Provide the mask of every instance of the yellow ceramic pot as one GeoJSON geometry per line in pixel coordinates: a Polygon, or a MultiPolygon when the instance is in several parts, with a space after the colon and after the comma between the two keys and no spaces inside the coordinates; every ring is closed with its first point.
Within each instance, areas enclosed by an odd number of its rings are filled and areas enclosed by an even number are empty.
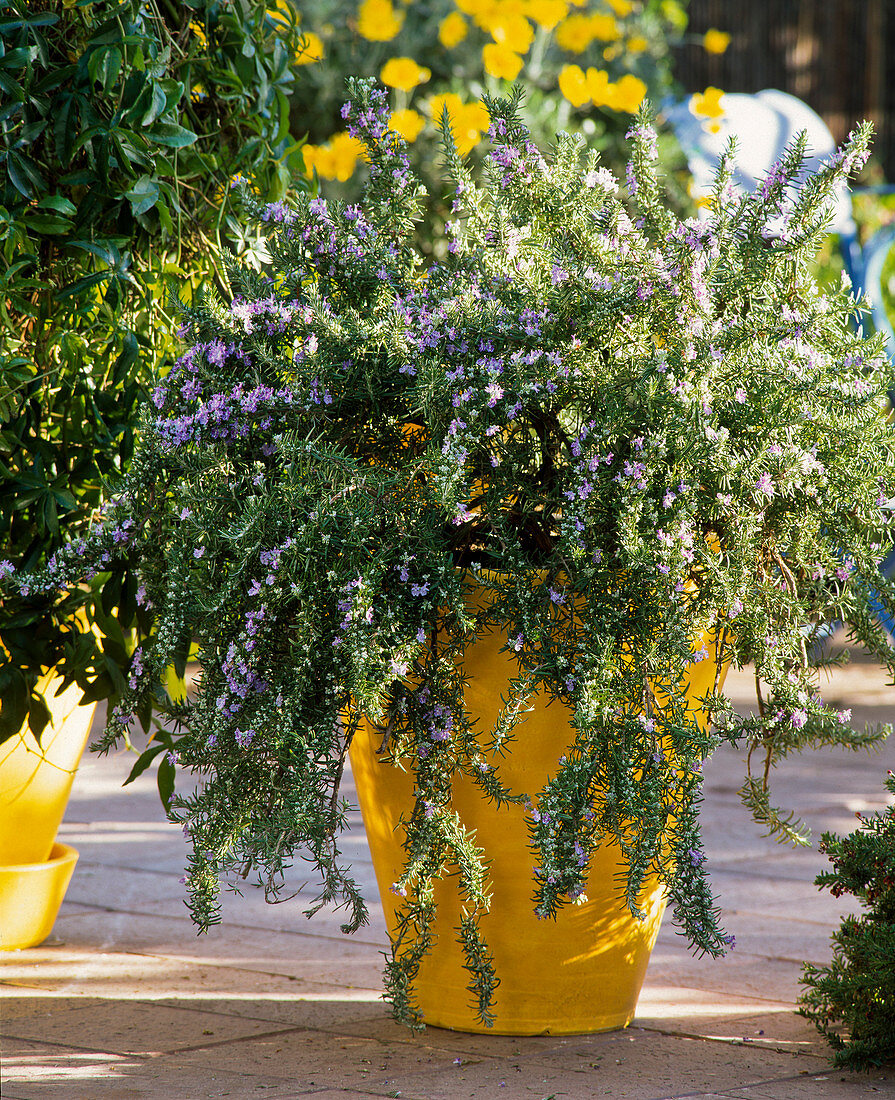
{"type": "Polygon", "coordinates": [[[77,767],[88,738],[96,704],[78,705],[83,692],[76,684],[56,696],[61,679],[51,672],[39,684],[51,713],[51,721],[44,731],[39,745],[25,724],[20,732],[0,745],[0,865],[38,864],[48,860],[66,807],[77,767]]]}
{"type": "MultiPolygon", "coordinates": [[[[625,1027],[632,1019],[665,906],[664,888],[653,882],[640,900],[647,917],[642,923],[632,917],[616,884],[626,869],[617,848],[607,844],[594,855],[586,891],[588,902],[560,909],[556,920],[538,920],[533,913],[531,869],[534,859],[521,805],[497,810],[468,779],[455,780],[452,804],[467,828],[473,829],[490,862],[491,909],[481,922],[500,982],[494,1000],[495,1027],[486,1029],[474,1016],[462,951],[455,938],[461,915],[458,894],[451,879],[437,883],[436,946],[423,961],[416,984],[417,998],[426,1024],[471,1032],[521,1035],[586,1033],[625,1027]]],[[[359,730],[351,747],[351,762],[387,923],[393,932],[399,900],[389,890],[405,865],[401,831],[394,826],[413,806],[413,781],[406,773],[380,762],[375,753],[379,738],[367,728],[359,730]]],[[[513,790],[536,793],[552,773],[576,735],[562,706],[536,697],[534,707],[517,729],[520,751],[508,753],[500,762],[501,780],[513,790]]],[[[500,652],[504,637],[494,632],[478,641],[466,654],[467,708],[485,730],[492,728],[511,677],[519,673],[511,654],[500,652]]],[[[691,699],[703,696],[714,686],[715,661],[709,660],[691,666],[686,682],[691,699]]]]}
{"type": "Polygon", "coordinates": [[[34,863],[0,867],[0,950],[6,951],[26,948],[40,944],[51,932],[78,858],[78,852],[69,845],[53,844],[47,860],[34,863]]]}

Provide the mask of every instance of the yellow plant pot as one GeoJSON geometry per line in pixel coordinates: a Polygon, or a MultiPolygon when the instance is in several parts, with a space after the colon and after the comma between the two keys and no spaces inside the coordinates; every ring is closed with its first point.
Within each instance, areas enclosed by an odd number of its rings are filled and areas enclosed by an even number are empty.
{"type": "Polygon", "coordinates": [[[39,745],[25,724],[20,732],[0,745],[0,865],[40,864],[48,860],[67,804],[77,766],[87,741],[96,705],[79,706],[82,690],[74,684],[59,695],[54,694],[62,680],[51,672],[39,683],[51,713],[51,721],[44,731],[39,745]]]}
{"type": "Polygon", "coordinates": [[[50,935],[80,853],[72,847],[58,843],[52,845],[48,860],[16,865],[0,865],[0,950],[9,951],[38,945],[50,935]]]}
{"type": "MultiPolygon", "coordinates": [[[[460,901],[453,880],[442,880],[437,885],[436,947],[424,960],[414,988],[426,1024],[470,1032],[519,1035],[587,1033],[624,1027],[631,1022],[665,907],[664,889],[653,882],[640,898],[648,918],[641,922],[632,917],[617,886],[626,869],[617,848],[607,844],[594,855],[586,891],[588,902],[560,909],[556,921],[536,919],[531,899],[533,855],[521,805],[497,810],[468,778],[455,780],[452,804],[490,861],[491,907],[481,922],[500,983],[494,998],[495,1027],[486,1029],[475,1017],[456,931],[461,922],[460,901]]],[[[351,747],[351,762],[388,928],[393,935],[400,901],[390,890],[404,866],[402,831],[395,828],[402,814],[408,814],[413,804],[413,780],[405,773],[380,761],[374,752],[380,738],[368,728],[361,728],[351,747]]],[[[533,709],[517,729],[518,743],[500,761],[501,780],[512,789],[535,794],[553,773],[575,736],[567,711],[536,696],[533,709]]],[[[509,653],[500,653],[504,638],[492,632],[466,651],[466,707],[484,730],[491,729],[518,666],[509,653]]],[[[690,698],[702,697],[714,686],[715,661],[709,660],[691,666],[686,682],[690,698]]]]}

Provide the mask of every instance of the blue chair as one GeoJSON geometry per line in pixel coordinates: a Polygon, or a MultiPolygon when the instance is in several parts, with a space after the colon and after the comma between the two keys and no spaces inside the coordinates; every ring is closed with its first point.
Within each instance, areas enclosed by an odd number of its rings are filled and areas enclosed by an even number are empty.
{"type": "MultiPolygon", "coordinates": [[[[748,193],[755,190],[795,137],[803,131],[807,134],[809,155],[805,163],[805,173],[813,171],[836,150],[836,144],[825,122],[800,99],[778,90],[765,90],[754,94],[728,93],[721,100],[724,115],[717,119],[698,118],[690,111],[688,102],[666,101],[662,113],[672,127],[687,158],[697,195],[709,193],[715,168],[730,136],[738,138],[738,162],[733,178],[735,186],[748,193]]],[[[883,267],[895,240],[895,223],[882,227],[862,246],[852,211],[852,196],[864,193],[895,193],[895,186],[884,186],[854,189],[841,195],[830,230],[838,236],[839,249],[855,295],[868,298],[874,328],[887,336],[889,355],[895,357],[895,332],[885,309],[882,288],[883,267]]]]}
{"type": "MultiPolygon", "coordinates": [[[[689,102],[666,101],[661,112],[672,127],[687,158],[696,196],[709,194],[716,165],[731,136],[738,138],[737,166],[733,174],[733,184],[746,194],[755,191],[790,143],[804,130],[808,143],[808,156],[803,167],[805,174],[817,169],[837,148],[825,121],[797,97],[777,90],[766,90],[753,94],[725,93],[720,104],[724,114],[715,120],[697,116],[689,109],[689,102]]],[[[895,193],[895,186],[883,186],[851,189],[841,195],[829,231],[837,236],[844,268],[857,298],[866,297],[875,330],[886,335],[889,356],[895,363],[895,334],[884,304],[882,276],[886,259],[895,242],[895,223],[882,227],[861,245],[852,209],[853,196],[863,193],[895,193]]],[[[881,625],[895,638],[895,621],[878,601],[875,606],[881,625]]],[[[883,576],[891,578],[895,572],[895,551],[890,551],[879,567],[883,576]]],[[[889,397],[895,407],[895,392],[889,397]]]]}

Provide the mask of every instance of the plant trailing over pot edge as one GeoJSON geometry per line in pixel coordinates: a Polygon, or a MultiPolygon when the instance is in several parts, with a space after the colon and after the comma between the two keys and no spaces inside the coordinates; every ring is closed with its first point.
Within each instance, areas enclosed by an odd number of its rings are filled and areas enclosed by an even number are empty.
{"type": "Polygon", "coordinates": [[[626,195],[579,140],[562,135],[547,161],[518,119],[518,97],[489,101],[492,147],[479,185],[455,154],[445,119],[446,160],[457,191],[449,262],[425,268],[409,242],[420,196],[380,88],[353,81],[345,116],[369,149],[370,177],[363,205],[341,208],[319,198],[259,206],[272,261],[262,274],[234,261],[228,270],[234,297],[181,307],[187,351],[155,390],[138,451],[101,527],[26,583],[43,591],[77,583],[87,560],[126,548],[140,559],[144,599],[156,617],[153,635],[135,656],[127,698],[111,717],[101,748],[112,747],[148,698],[159,704],[163,673],[185,632],[197,638],[202,673],[193,699],[163,704],[177,721],[176,763],[199,776],[198,789],[170,803],[194,843],[187,883],[192,916],[203,929],[216,920],[220,877],[253,874],[276,896],[295,857],[315,863],[323,885],[309,912],[329,902],[348,906],[347,931],[366,921],[366,907],[337,847],[345,809],[338,792],[349,742],[361,720],[378,724],[383,758],[413,773],[417,797],[404,822],[408,865],[394,886],[418,935],[394,942],[385,975],[396,1017],[418,1023],[412,988],[431,915],[432,880],[450,867],[468,914],[460,931],[485,1022],[494,978],[476,918],[488,906],[486,857],[450,806],[453,777],[470,776],[486,799],[527,804],[533,854],[532,907],[546,919],[582,897],[589,855],[601,844],[617,843],[629,868],[625,899],[633,911],[648,875],[665,882],[680,926],[696,950],[719,956],[727,946],[707,877],[699,826],[701,765],[722,740],[746,749],[749,761],[742,798],[771,833],[800,843],[803,832],[768,801],[769,769],[789,752],[813,745],[869,746],[888,730],[854,730],[818,696],[818,642],[831,618],[892,668],[894,659],[872,610],[876,599],[893,606],[893,586],[875,571],[890,525],[895,429],[883,414],[892,371],[880,339],[865,340],[850,327],[857,310],[845,287],[822,293],[806,267],[824,228],[830,195],[864,159],[870,129],[865,124],[829,166],[794,189],[804,150],[797,142],[754,197],[735,197],[723,160],[709,218],[681,223],[664,207],[653,165],[654,134],[645,110],[634,125],[626,195]],[[525,706],[539,690],[569,709],[577,734],[542,790],[508,790],[501,781],[502,753],[525,753],[525,706]],[[473,729],[464,704],[463,654],[484,630],[501,629],[519,670],[494,729],[473,729]],[[743,718],[720,690],[724,662],[756,665],[760,713],[743,718]],[[691,662],[718,659],[702,727],[684,697],[680,681],[691,662]],[[717,653],[693,641],[708,631],[717,653]]]}

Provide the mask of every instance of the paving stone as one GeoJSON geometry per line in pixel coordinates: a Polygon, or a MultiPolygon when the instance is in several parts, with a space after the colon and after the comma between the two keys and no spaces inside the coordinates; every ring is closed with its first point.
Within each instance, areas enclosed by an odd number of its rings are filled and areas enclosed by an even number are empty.
{"type": "MultiPolygon", "coordinates": [[[[261,1020],[200,1010],[192,1006],[175,1007],[132,1000],[123,1012],[121,1002],[107,1001],[60,1015],[54,1022],[53,1041],[62,1045],[99,1050],[108,1053],[146,1057],[191,1049],[220,1046],[231,1041],[284,1029],[284,1025],[261,1020]]],[[[20,1017],[3,1023],[3,1033],[14,1038],[38,1041],[46,1037],[46,1018],[20,1017]]]]}
{"type": "Polygon", "coordinates": [[[634,1024],[646,1031],[654,1031],[669,1035],[679,1035],[714,1041],[737,1043],[784,1052],[814,1056],[822,1060],[826,1058],[826,1045],[813,1025],[787,1008],[776,1012],[761,1012],[741,1015],[731,1014],[710,1015],[703,1012],[688,1016],[685,1006],[681,1006],[677,1014],[655,1017],[639,1010],[634,1024]]]}
{"type": "Polygon", "coordinates": [[[3,982],[0,986],[0,1035],[13,1031],[13,1022],[24,1019],[33,1020],[57,1021],[61,1013],[74,1012],[86,1007],[96,1006],[104,1003],[101,998],[89,997],[78,998],[45,996],[37,998],[29,987],[18,987],[3,982]]]}
{"type": "Polygon", "coordinates": [[[451,1054],[428,1046],[409,1034],[399,1041],[383,1042],[362,1037],[311,1031],[289,1030],[273,1036],[266,1036],[183,1054],[179,1060],[193,1070],[206,1066],[229,1070],[262,1074],[287,1073],[298,1091],[319,1087],[390,1089],[402,1089],[401,1080],[420,1073],[445,1072],[455,1064],[451,1054]]]}
{"type": "Polygon", "coordinates": [[[892,1097],[895,1093],[895,1073],[867,1075],[844,1074],[840,1071],[806,1073],[783,1081],[765,1081],[752,1086],[732,1091],[726,1095],[725,1100],[868,1100],[872,1097],[892,1097]]]}
{"type": "Polygon", "coordinates": [[[3,1100],[157,1100],[215,1100],[219,1097],[241,1100],[262,1096],[271,1100],[289,1100],[299,1094],[288,1077],[269,1075],[257,1077],[237,1072],[223,1071],[213,1066],[195,1070],[172,1058],[142,1059],[106,1055],[42,1043],[19,1041],[4,1043],[3,1100]]]}

